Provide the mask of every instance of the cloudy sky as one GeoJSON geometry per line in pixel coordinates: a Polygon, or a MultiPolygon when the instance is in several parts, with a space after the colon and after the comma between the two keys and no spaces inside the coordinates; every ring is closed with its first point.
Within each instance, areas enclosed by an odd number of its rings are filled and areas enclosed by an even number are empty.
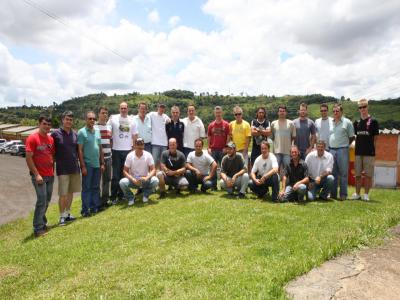
{"type": "Polygon", "coordinates": [[[91,93],[104,92],[108,94],[138,91],[142,93],[162,91],[175,88],[222,94],[238,94],[242,92],[252,95],[275,95],[320,93],[340,97],[380,99],[400,96],[400,0],[394,0],[207,0],[2,0],[0,15],[0,106],[23,104],[48,104],[91,93]]]}

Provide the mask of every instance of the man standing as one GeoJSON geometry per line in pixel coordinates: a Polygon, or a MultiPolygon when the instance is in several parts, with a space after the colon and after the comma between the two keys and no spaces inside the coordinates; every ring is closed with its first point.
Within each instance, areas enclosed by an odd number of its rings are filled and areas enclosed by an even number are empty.
{"type": "Polygon", "coordinates": [[[309,179],[308,168],[304,161],[300,159],[300,153],[297,146],[291,146],[291,160],[289,166],[285,167],[284,175],[282,179],[282,189],[279,196],[284,201],[304,201],[304,197],[307,191],[307,187],[309,183],[309,179]]]}
{"type": "Polygon", "coordinates": [[[157,112],[150,112],[148,115],[151,121],[152,135],[152,141],[151,139],[152,147],[152,154],[155,164],[156,169],[159,169],[160,160],[162,152],[166,150],[168,143],[167,134],[165,128],[166,128],[166,124],[170,122],[170,118],[165,114],[165,104],[159,102],[157,112]]]}
{"type": "Polygon", "coordinates": [[[356,135],[355,152],[355,164],[356,186],[356,193],[352,195],[352,199],[360,199],[361,183],[361,175],[363,171],[365,173],[364,184],[364,188],[365,194],[362,196],[362,200],[369,201],[369,191],[372,185],[372,178],[374,174],[375,148],[376,140],[379,133],[379,126],[377,120],[371,117],[368,112],[368,100],[364,99],[358,100],[358,108],[360,112],[360,120],[354,122],[354,130],[356,135]]]}
{"type": "Polygon", "coordinates": [[[307,118],[308,113],[307,108],[307,103],[301,103],[299,107],[299,117],[294,120],[293,122],[296,128],[296,132],[295,145],[297,145],[300,152],[300,158],[304,160],[307,154],[313,150],[316,139],[316,130],[314,122],[311,119],[307,118]]]}
{"type": "Polygon", "coordinates": [[[194,151],[195,146],[194,145],[194,141],[199,138],[204,138],[206,137],[204,124],[200,118],[196,116],[196,111],[194,105],[188,105],[187,112],[188,116],[182,120],[185,126],[183,143],[184,141],[184,154],[186,158],[190,152],[194,151]]]}
{"type": "Polygon", "coordinates": [[[215,175],[217,167],[217,163],[215,161],[208,152],[203,150],[203,140],[198,138],[195,142],[195,151],[189,153],[187,158],[186,171],[186,176],[189,182],[189,190],[194,193],[197,189],[198,184],[201,184],[201,191],[204,192],[208,189],[216,185],[216,181],[217,179],[215,175]]]}
{"type": "Polygon", "coordinates": [[[253,136],[253,140],[251,156],[251,164],[253,165],[257,157],[261,155],[261,142],[266,140],[271,135],[270,126],[270,122],[266,118],[266,109],[263,107],[258,107],[256,114],[256,119],[253,119],[251,123],[251,135],[253,136]]]}
{"type": "Polygon", "coordinates": [[[159,182],[156,176],[156,171],[153,158],[151,154],[144,150],[144,140],[141,138],[137,138],[135,142],[135,150],[129,153],[125,161],[123,175],[124,173],[125,178],[121,179],[119,183],[121,188],[123,191],[125,196],[128,200],[128,205],[130,206],[134,205],[135,197],[131,190],[133,188],[142,189],[143,193],[143,203],[147,203],[150,195],[154,192],[159,182]]]}
{"type": "Polygon", "coordinates": [[[319,140],[316,145],[317,150],[309,153],[306,158],[305,162],[307,166],[310,180],[309,186],[308,199],[312,200],[316,199],[318,192],[319,194],[319,198],[323,200],[327,200],[329,192],[332,188],[334,181],[333,175],[331,175],[334,163],[333,155],[329,152],[325,151],[325,143],[323,140],[319,140]]]}
{"type": "Polygon", "coordinates": [[[36,192],[37,197],[33,220],[33,229],[35,237],[39,237],[45,235],[47,232],[47,223],[46,212],[52,196],[54,177],[54,166],[53,157],[55,148],[54,147],[54,141],[52,137],[48,135],[51,125],[51,118],[41,115],[39,118],[39,130],[36,132],[30,135],[26,141],[26,160],[31,176],[31,180],[36,192]]]}
{"type": "Polygon", "coordinates": [[[333,106],[333,115],[334,113],[333,125],[329,141],[330,151],[334,158],[334,167],[333,171],[334,181],[331,193],[332,198],[337,199],[338,177],[340,177],[340,200],[346,200],[348,195],[347,189],[348,185],[348,176],[349,154],[349,146],[354,139],[354,127],[350,120],[342,116],[343,114],[343,108],[340,103],[333,106]]]}
{"type": "Polygon", "coordinates": [[[82,206],[81,215],[84,217],[88,217],[92,214],[96,214],[101,209],[100,196],[100,181],[101,171],[104,171],[104,158],[101,145],[101,139],[100,132],[94,128],[96,117],[94,111],[89,111],[86,115],[86,126],[82,128],[78,131],[78,152],[82,176],[82,192],[81,196],[82,200],[82,206]]]}
{"type": "Polygon", "coordinates": [[[111,126],[112,132],[112,167],[111,200],[114,205],[117,203],[117,197],[121,200],[123,197],[123,193],[119,186],[119,182],[123,175],[123,168],[127,156],[132,149],[132,146],[137,137],[137,129],[132,117],[128,115],[128,104],[125,102],[121,102],[119,108],[119,114],[111,116],[107,123],[107,124],[111,126]]]}
{"type": "Polygon", "coordinates": [[[151,120],[149,116],[148,114],[147,116],[147,104],[143,102],[141,102],[138,106],[138,115],[134,116],[133,119],[135,123],[138,133],[138,137],[141,137],[144,141],[144,150],[150,153],[152,153],[152,147],[151,143],[152,139],[152,133],[151,120]]]}
{"type": "Polygon", "coordinates": [[[230,130],[229,127],[229,123],[223,119],[223,112],[221,106],[216,106],[214,109],[215,120],[209,124],[207,132],[208,138],[208,153],[213,157],[216,162],[220,165],[224,155],[223,150],[225,146],[228,142],[230,130]]]}
{"type": "Polygon", "coordinates": [[[287,109],[285,105],[281,104],[278,108],[278,120],[273,121],[271,124],[271,130],[273,142],[274,149],[274,153],[277,159],[279,167],[283,170],[290,162],[290,151],[292,143],[296,137],[296,128],[291,120],[286,119],[287,113],[287,109]]]}
{"type": "Polygon", "coordinates": [[[104,160],[104,170],[101,175],[101,207],[105,208],[109,199],[112,167],[112,159],[111,155],[112,141],[112,132],[111,125],[107,125],[108,117],[108,109],[103,106],[99,108],[99,117],[98,122],[95,126],[95,129],[99,130],[101,138],[101,144],[104,160]]]}
{"type": "Polygon", "coordinates": [[[320,105],[320,110],[321,118],[318,118],[315,122],[316,131],[317,135],[317,140],[322,140],[324,141],[326,145],[326,149],[324,150],[329,150],[329,138],[332,126],[333,119],[332,118],[328,116],[328,109],[329,111],[328,104],[324,103],[320,105]]]}
{"type": "Polygon", "coordinates": [[[190,185],[184,175],[186,170],[185,165],[185,157],[183,153],[177,149],[177,142],[175,138],[170,138],[168,145],[168,150],[163,151],[161,155],[161,160],[160,169],[162,170],[157,173],[157,176],[159,180],[160,194],[161,199],[166,196],[165,189],[165,184],[170,186],[175,187],[177,194],[183,189],[190,185]]]}
{"type": "Polygon", "coordinates": [[[183,152],[184,150],[183,143],[183,139],[185,127],[184,123],[180,120],[180,111],[178,106],[173,106],[171,109],[171,122],[167,123],[165,126],[167,134],[168,140],[172,139],[170,138],[175,138],[177,142],[177,146],[179,151],[183,152]]]}
{"type": "Polygon", "coordinates": [[[270,186],[272,187],[272,201],[276,202],[278,200],[279,186],[279,179],[278,172],[279,168],[277,160],[274,154],[269,152],[269,148],[270,146],[267,141],[262,141],[260,147],[261,145],[261,155],[256,159],[252,168],[250,176],[251,176],[250,188],[260,199],[267,193],[270,186]]]}
{"type": "Polygon", "coordinates": [[[62,115],[62,127],[56,130],[51,134],[54,140],[55,148],[56,172],[58,176],[58,188],[59,200],[60,218],[59,225],[64,226],[68,222],[77,219],[71,215],[70,210],[73,198],[73,193],[77,193],[81,191],[81,184],[80,171],[78,161],[78,153],[77,134],[72,130],[73,120],[73,113],[70,111],[65,111],[62,115]]]}
{"type": "Polygon", "coordinates": [[[230,137],[232,141],[236,146],[236,151],[242,154],[246,167],[248,164],[248,149],[250,141],[251,135],[251,130],[250,125],[247,121],[243,120],[243,111],[241,107],[235,105],[233,112],[235,117],[234,121],[230,122],[230,137]]]}
{"type": "Polygon", "coordinates": [[[239,190],[238,198],[245,198],[245,194],[249,183],[249,177],[247,172],[247,168],[245,162],[241,153],[236,153],[236,146],[233,142],[229,142],[226,146],[227,151],[227,155],[223,157],[221,165],[221,178],[220,183],[221,189],[226,189],[229,195],[233,195],[235,187],[239,190]]]}

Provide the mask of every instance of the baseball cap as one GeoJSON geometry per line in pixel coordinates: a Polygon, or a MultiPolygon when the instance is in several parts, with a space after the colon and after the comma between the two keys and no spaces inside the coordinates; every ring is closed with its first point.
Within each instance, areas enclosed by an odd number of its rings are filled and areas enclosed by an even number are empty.
{"type": "Polygon", "coordinates": [[[236,148],[235,142],[234,144],[232,141],[228,143],[227,142],[226,147],[232,148],[236,148]]]}

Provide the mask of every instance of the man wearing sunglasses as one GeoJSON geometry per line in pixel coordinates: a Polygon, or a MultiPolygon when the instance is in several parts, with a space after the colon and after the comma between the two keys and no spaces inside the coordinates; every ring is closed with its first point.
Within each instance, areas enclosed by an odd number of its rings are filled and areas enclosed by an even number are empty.
{"type": "Polygon", "coordinates": [[[243,111],[241,107],[235,106],[233,110],[234,115],[235,119],[234,121],[230,122],[230,132],[231,140],[236,146],[236,152],[241,153],[244,159],[245,165],[247,168],[248,162],[248,150],[250,142],[251,136],[251,129],[250,125],[247,121],[243,120],[243,111]]]}
{"type": "Polygon", "coordinates": [[[320,112],[321,118],[316,119],[315,124],[317,135],[317,140],[321,140],[325,142],[326,151],[330,150],[329,149],[329,137],[333,119],[328,115],[329,111],[329,107],[326,103],[322,103],[320,106],[320,112]]]}
{"type": "Polygon", "coordinates": [[[100,182],[101,174],[104,170],[104,156],[102,151],[100,131],[94,128],[96,117],[94,111],[89,111],[86,115],[86,126],[82,128],[78,131],[78,152],[82,176],[82,192],[81,196],[82,202],[82,208],[81,213],[83,217],[87,217],[91,214],[96,214],[101,209],[100,196],[100,182]]]}
{"type": "Polygon", "coordinates": [[[368,100],[364,99],[358,100],[358,107],[360,114],[360,120],[354,122],[354,130],[356,135],[355,152],[355,164],[356,186],[356,193],[352,194],[352,199],[357,200],[361,198],[360,194],[361,190],[361,175],[363,171],[365,175],[364,182],[364,195],[362,196],[362,200],[369,201],[369,196],[368,194],[372,184],[372,178],[374,174],[375,149],[376,139],[379,134],[379,127],[378,122],[369,115],[368,110],[368,100]]]}

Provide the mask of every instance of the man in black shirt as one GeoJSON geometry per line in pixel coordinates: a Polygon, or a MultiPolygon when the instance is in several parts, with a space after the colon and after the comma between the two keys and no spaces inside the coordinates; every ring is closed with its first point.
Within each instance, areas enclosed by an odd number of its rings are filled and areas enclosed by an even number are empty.
{"type": "Polygon", "coordinates": [[[291,159],[290,164],[286,166],[284,170],[284,174],[282,180],[282,189],[279,195],[282,201],[304,201],[304,197],[307,191],[307,186],[309,182],[308,168],[304,161],[300,159],[300,154],[299,150],[297,146],[291,146],[291,159]]]}
{"type": "Polygon", "coordinates": [[[360,192],[361,190],[361,175],[363,171],[365,173],[364,186],[365,192],[361,199],[366,201],[370,200],[368,194],[372,184],[372,178],[374,173],[375,147],[376,139],[379,134],[379,127],[378,122],[369,115],[368,110],[368,100],[364,99],[358,100],[358,106],[360,113],[360,120],[354,122],[354,131],[356,136],[355,151],[356,158],[355,161],[356,187],[356,193],[352,194],[352,199],[356,200],[361,198],[360,192]]]}
{"type": "Polygon", "coordinates": [[[175,138],[177,142],[177,148],[179,151],[183,152],[183,146],[184,124],[180,119],[180,112],[179,107],[175,105],[171,109],[171,122],[167,123],[165,126],[168,139],[175,138]]]}
{"type": "Polygon", "coordinates": [[[253,119],[251,123],[251,134],[253,138],[252,150],[251,155],[251,164],[253,165],[256,159],[261,153],[261,142],[268,139],[271,134],[270,126],[270,122],[266,118],[266,109],[263,107],[258,107],[256,114],[256,119],[253,119]]]}

